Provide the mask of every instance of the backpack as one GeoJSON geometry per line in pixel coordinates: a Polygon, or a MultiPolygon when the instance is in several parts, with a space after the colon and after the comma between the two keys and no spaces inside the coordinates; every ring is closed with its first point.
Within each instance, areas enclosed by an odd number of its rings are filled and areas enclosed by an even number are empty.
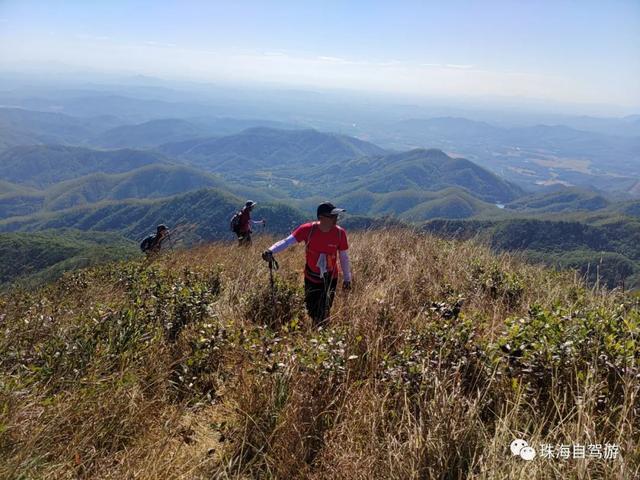
{"type": "Polygon", "coordinates": [[[236,234],[239,228],[240,224],[241,211],[237,211],[232,217],[230,221],[230,230],[236,234]]]}
{"type": "Polygon", "coordinates": [[[140,248],[142,252],[146,252],[152,248],[155,242],[155,240],[156,235],[152,234],[148,236],[140,243],[140,248]]]}

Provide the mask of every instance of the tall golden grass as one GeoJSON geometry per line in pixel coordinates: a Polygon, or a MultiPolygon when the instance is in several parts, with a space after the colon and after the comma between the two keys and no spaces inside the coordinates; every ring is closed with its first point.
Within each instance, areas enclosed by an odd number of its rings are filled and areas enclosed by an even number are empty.
{"type": "Polygon", "coordinates": [[[631,479],[640,477],[640,372],[638,368],[640,309],[637,300],[620,292],[590,289],[575,275],[528,265],[509,255],[496,255],[477,243],[447,241],[405,230],[356,233],[350,236],[355,288],[350,292],[339,291],[326,329],[313,330],[302,306],[303,248],[298,246],[280,255],[273,309],[268,270],[259,255],[273,239],[261,237],[249,249],[221,243],[165,254],[152,263],[128,262],[76,272],[35,293],[15,292],[0,299],[0,478],[134,478],[139,479],[271,478],[288,479],[533,478],[631,479]],[[540,456],[542,444],[618,444],[618,458],[548,459],[540,456]],[[525,438],[539,453],[531,462],[512,455],[508,447],[514,438],[525,438]]]}

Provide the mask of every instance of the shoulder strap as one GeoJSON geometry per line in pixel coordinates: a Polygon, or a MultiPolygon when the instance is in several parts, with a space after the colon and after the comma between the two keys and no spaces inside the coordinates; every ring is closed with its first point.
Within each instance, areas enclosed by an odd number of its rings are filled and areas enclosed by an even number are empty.
{"type": "MultiPolygon", "coordinates": [[[[305,244],[305,252],[307,257],[310,249],[310,241],[316,226],[316,222],[312,222],[312,224],[307,237],[305,244]]],[[[306,263],[306,258],[305,261],[306,263]]]]}
{"type": "MultiPolygon", "coordinates": [[[[310,230],[306,240],[306,248],[308,248],[310,240],[316,226],[316,222],[313,222],[310,230]]],[[[339,227],[337,227],[338,233],[338,248],[341,242],[342,233],[342,229],[339,227]]]]}
{"type": "Polygon", "coordinates": [[[306,240],[306,246],[308,249],[309,243],[313,233],[316,226],[316,222],[313,222],[310,229],[308,236],[306,240]]]}

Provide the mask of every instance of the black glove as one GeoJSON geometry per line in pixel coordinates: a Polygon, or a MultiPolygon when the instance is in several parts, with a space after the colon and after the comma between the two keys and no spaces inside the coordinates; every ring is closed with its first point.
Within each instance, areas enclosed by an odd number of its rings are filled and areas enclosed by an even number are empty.
{"type": "Polygon", "coordinates": [[[347,280],[343,281],[343,287],[342,285],[343,290],[351,290],[351,281],[345,281],[347,280]]]}
{"type": "Polygon", "coordinates": [[[267,262],[272,262],[273,260],[273,253],[269,250],[267,250],[262,253],[262,259],[267,262]]]}

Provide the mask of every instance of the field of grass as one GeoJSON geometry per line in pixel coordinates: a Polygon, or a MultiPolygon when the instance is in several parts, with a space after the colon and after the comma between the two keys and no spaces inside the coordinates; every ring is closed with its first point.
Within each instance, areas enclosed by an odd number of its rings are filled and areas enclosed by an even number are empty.
{"type": "Polygon", "coordinates": [[[149,265],[142,261],[124,262],[73,272],[35,293],[17,291],[0,298],[0,478],[183,479],[235,478],[322,479],[531,478],[631,479],[640,476],[640,301],[617,291],[588,289],[577,276],[527,265],[506,254],[497,256],[476,243],[447,241],[405,230],[354,233],[350,238],[355,287],[349,294],[339,290],[327,329],[313,330],[304,311],[301,273],[305,251],[299,246],[278,256],[275,303],[270,293],[268,270],[259,255],[271,239],[263,238],[247,250],[221,243],[165,254],[149,265]],[[543,445],[612,444],[619,446],[618,458],[548,459],[541,455],[543,445]],[[516,438],[526,439],[539,453],[531,462],[512,455],[508,446],[516,438]]]}

